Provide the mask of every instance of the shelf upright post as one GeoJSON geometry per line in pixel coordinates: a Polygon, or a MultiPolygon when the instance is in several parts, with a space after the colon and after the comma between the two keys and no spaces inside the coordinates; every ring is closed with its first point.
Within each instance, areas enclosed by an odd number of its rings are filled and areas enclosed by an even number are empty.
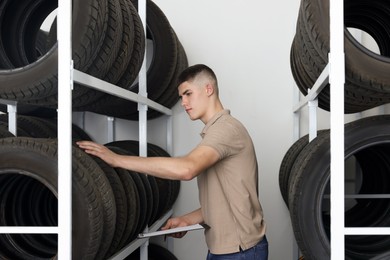
{"type": "Polygon", "coordinates": [[[167,146],[167,152],[171,155],[173,155],[173,120],[172,115],[166,115],[167,119],[166,121],[167,127],[167,140],[166,138],[167,146]]]}
{"type": "MultiPolygon", "coordinates": [[[[139,103],[138,102],[139,118],[139,152],[140,156],[146,156],[147,154],[147,112],[148,108],[147,104],[139,103]]],[[[139,74],[138,78],[139,84],[139,95],[147,98],[147,64],[146,60],[147,56],[147,48],[145,48],[144,58],[139,74]]],[[[146,39],[146,0],[138,0],[138,12],[143,25],[143,27],[145,34],[145,43],[147,42],[146,39]]]]}
{"type": "Polygon", "coordinates": [[[107,119],[107,143],[114,141],[115,141],[115,118],[110,116],[108,116],[107,119]]]}
{"type": "Polygon", "coordinates": [[[318,100],[316,97],[314,100],[308,101],[309,115],[309,140],[310,142],[317,137],[317,116],[318,100]]]}
{"type": "MultiPolygon", "coordinates": [[[[139,156],[147,156],[147,116],[148,104],[138,103],[139,117],[139,156]]],[[[144,59],[138,76],[139,86],[139,95],[147,98],[147,61],[146,63],[147,55],[147,48],[145,48],[144,59]]],[[[145,38],[145,42],[147,46],[146,31],[147,26],[146,13],[146,9],[147,7],[146,0],[138,0],[138,11],[143,27],[145,38]]],[[[140,260],[148,260],[148,246],[149,242],[147,239],[140,247],[140,260]]],[[[145,231],[149,230],[147,226],[145,231]]]]}
{"type": "MultiPolygon", "coordinates": [[[[299,109],[292,111],[294,112],[293,117],[293,140],[294,142],[298,140],[300,137],[301,131],[300,122],[301,114],[301,110],[299,109]]],[[[298,104],[300,101],[300,93],[297,88],[298,87],[294,85],[293,88],[293,104],[298,104]]]]}
{"type": "Polygon", "coordinates": [[[15,101],[9,101],[7,105],[8,119],[8,130],[15,136],[17,136],[17,102],[15,101]]]}
{"type": "Polygon", "coordinates": [[[331,204],[331,259],[337,260],[345,258],[345,243],[344,196],[344,105],[344,94],[345,72],[344,41],[344,10],[343,1],[335,0],[329,0],[330,28],[330,50],[329,57],[330,69],[329,74],[331,107],[330,124],[331,122],[330,141],[330,157],[331,161],[330,172],[331,204]]]}
{"type": "Polygon", "coordinates": [[[58,243],[58,260],[67,260],[72,259],[72,168],[72,151],[71,138],[72,106],[71,93],[73,86],[73,68],[71,50],[71,35],[72,7],[71,0],[58,1],[58,20],[57,24],[58,28],[57,38],[58,42],[58,119],[58,154],[58,243]]]}

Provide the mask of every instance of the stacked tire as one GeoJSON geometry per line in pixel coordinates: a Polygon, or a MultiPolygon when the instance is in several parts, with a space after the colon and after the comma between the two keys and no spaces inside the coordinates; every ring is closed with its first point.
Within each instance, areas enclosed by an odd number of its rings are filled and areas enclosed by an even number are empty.
{"type": "MultiPolygon", "coordinates": [[[[294,233],[300,249],[306,259],[330,259],[330,141],[330,130],[322,130],[310,143],[307,135],[296,141],[287,152],[282,161],[279,174],[279,185],[284,200],[289,209],[294,233]]],[[[357,195],[384,194],[390,194],[390,115],[384,115],[364,118],[345,125],[345,165],[350,166],[346,168],[346,177],[351,170],[355,180],[353,190],[357,195]]],[[[346,198],[345,221],[345,227],[388,227],[390,223],[389,215],[390,209],[390,200],[383,198],[352,198],[346,198]]],[[[356,235],[345,237],[345,245],[346,259],[357,260],[362,259],[373,259],[382,255],[388,255],[390,246],[390,236],[383,236],[356,235]]]]}
{"type": "MultiPolygon", "coordinates": [[[[146,38],[153,43],[153,55],[150,66],[147,70],[148,97],[164,106],[171,108],[178,100],[176,81],[179,73],[188,66],[187,58],[183,47],[165,15],[152,1],[148,0],[147,7],[146,36],[136,6],[137,1],[125,0],[74,0],[72,16],[72,45],[74,68],[105,81],[134,92],[138,92],[137,76],[144,59],[146,38]]],[[[42,23],[57,7],[57,1],[47,0],[24,0],[16,2],[11,0],[4,0],[0,4],[0,99],[13,100],[18,102],[26,113],[32,113],[39,109],[53,110],[57,108],[58,94],[57,88],[58,54],[56,18],[48,33],[41,30],[42,23]]],[[[137,103],[124,100],[76,83],[72,92],[72,103],[74,111],[88,111],[126,119],[138,120],[137,103]]],[[[151,110],[149,118],[160,116],[159,112],[151,110]]]]}
{"type": "MultiPolygon", "coordinates": [[[[330,259],[330,202],[329,198],[330,142],[329,130],[320,130],[316,138],[310,142],[307,135],[299,139],[289,148],[282,161],[279,173],[279,184],[282,196],[289,210],[296,239],[305,259],[330,259]]],[[[379,0],[346,0],[344,4],[344,33],[345,67],[344,106],[346,114],[359,112],[385,104],[390,102],[390,29],[390,3],[379,0]],[[379,48],[380,54],[375,53],[363,46],[353,37],[347,28],[354,28],[368,33],[376,42],[379,48]]],[[[389,116],[377,116],[363,119],[345,125],[345,158],[347,167],[344,173],[353,175],[355,190],[349,192],[363,195],[367,198],[347,198],[345,205],[345,226],[350,227],[389,227],[388,221],[390,200],[365,196],[372,194],[390,194],[389,175],[389,150],[390,136],[386,133],[390,128],[389,116]]],[[[329,0],[301,0],[296,29],[296,33],[291,46],[290,59],[292,73],[299,89],[303,96],[307,94],[318,78],[328,62],[329,44],[329,0]]],[[[345,259],[382,259],[389,255],[390,236],[374,236],[359,235],[345,237],[345,259]]],[[[330,112],[330,91],[328,83],[318,96],[319,107],[330,112]]]]}
{"type": "MultiPolygon", "coordinates": [[[[149,45],[153,46],[151,63],[147,71],[147,82],[148,98],[166,107],[170,108],[177,103],[179,97],[177,93],[177,79],[181,71],[188,67],[187,57],[184,49],[175,32],[164,14],[152,1],[148,0],[147,3],[146,38],[149,45]]],[[[138,120],[138,116],[137,103],[124,99],[109,95],[104,95],[103,97],[92,104],[77,108],[77,110],[84,110],[93,112],[131,120],[138,120]]],[[[124,77],[116,84],[119,86],[137,93],[139,89],[139,83],[132,78],[124,77]]],[[[150,108],[148,112],[148,119],[156,118],[162,114],[150,108]]],[[[132,0],[133,5],[138,9],[137,0],[132,0]]]]}
{"type": "MultiPolygon", "coordinates": [[[[152,224],[166,213],[173,205],[178,195],[181,182],[161,179],[117,168],[114,169],[98,158],[89,156],[75,145],[72,149],[72,217],[73,221],[72,244],[72,259],[107,259],[135,239],[138,234],[147,226],[152,224]]],[[[19,130],[24,137],[8,137],[9,135],[0,138],[0,225],[11,226],[57,226],[57,189],[57,146],[56,131],[51,126],[56,126],[55,122],[24,116],[18,116],[19,130]],[[35,125],[40,127],[31,127],[35,125]]],[[[57,235],[49,234],[0,234],[0,259],[51,259],[57,255],[57,235]]],[[[107,144],[113,150],[129,154],[136,154],[138,149],[138,141],[123,141],[107,144]]],[[[152,144],[148,144],[148,153],[152,156],[170,156],[161,148],[152,144]]],[[[73,132],[73,140],[88,139],[87,134],[75,126],[73,132]]],[[[6,120],[2,120],[0,125],[6,125],[6,120]]]]}
{"type": "MultiPolygon", "coordinates": [[[[0,99],[16,101],[18,105],[17,138],[8,131],[8,118],[4,115],[0,116],[0,207],[0,225],[11,226],[57,226],[57,128],[56,109],[58,105],[58,64],[57,19],[53,20],[49,31],[43,31],[40,26],[57,7],[58,2],[50,0],[1,0],[0,5],[0,99]]],[[[137,1],[125,0],[72,0],[72,56],[74,68],[127,90],[138,92],[137,76],[144,59],[147,39],[153,44],[152,61],[147,69],[148,97],[164,106],[171,108],[178,100],[176,81],[179,73],[188,66],[187,58],[183,47],[165,15],[151,0],[147,1],[146,35],[137,10],[137,1]]],[[[121,169],[113,169],[98,158],[92,158],[75,146],[72,150],[72,205],[73,228],[72,249],[73,259],[107,259],[134,239],[141,230],[153,223],[171,208],[178,195],[180,182],[160,179],[121,169]]],[[[72,94],[72,111],[88,111],[131,120],[138,120],[137,103],[111,96],[75,82],[72,94]]],[[[57,235],[43,234],[0,234],[0,259],[54,259],[57,253],[57,235]]],[[[83,130],[73,125],[72,140],[91,140],[83,130]]],[[[170,156],[164,150],[148,143],[148,153],[155,156],[170,156]]],[[[111,148],[124,152],[136,154],[138,150],[125,150],[110,143],[111,148]]],[[[155,118],[162,114],[149,109],[148,118],[155,118]]],[[[6,105],[0,105],[0,111],[6,112],[6,105]]]]}
{"type": "MultiPolygon", "coordinates": [[[[346,77],[345,82],[344,101],[345,113],[351,113],[360,112],[390,102],[390,57],[390,31],[389,27],[390,13],[390,2],[378,0],[346,0],[344,4],[345,29],[344,34],[345,65],[346,77]],[[351,34],[347,28],[354,28],[359,29],[371,35],[378,45],[381,54],[377,54],[362,46],[351,34]]],[[[291,46],[290,61],[292,73],[299,89],[302,94],[306,95],[328,63],[328,54],[330,50],[329,41],[329,0],[301,0],[295,35],[291,46]]],[[[330,90],[328,84],[318,96],[319,106],[325,110],[330,111],[330,90]]]]}

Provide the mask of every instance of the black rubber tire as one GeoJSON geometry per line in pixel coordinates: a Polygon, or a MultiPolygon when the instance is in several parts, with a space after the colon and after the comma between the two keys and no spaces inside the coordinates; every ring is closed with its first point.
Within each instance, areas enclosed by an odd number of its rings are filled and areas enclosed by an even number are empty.
{"type": "Polygon", "coordinates": [[[139,176],[140,176],[145,190],[146,200],[147,203],[145,204],[146,210],[146,211],[143,224],[142,223],[142,227],[139,232],[139,233],[148,226],[149,221],[150,222],[153,211],[154,205],[154,197],[152,187],[149,180],[148,176],[147,176],[144,174],[139,174],[139,176]]]}
{"type": "MultiPolygon", "coordinates": [[[[8,225],[25,226],[51,226],[56,225],[56,221],[50,221],[50,218],[46,218],[46,214],[52,217],[58,216],[49,210],[51,205],[57,206],[57,198],[40,182],[32,178],[20,178],[12,191],[13,196],[8,201],[9,204],[7,208],[9,218],[7,219],[8,225]]],[[[49,258],[57,253],[57,235],[41,234],[16,234],[11,236],[7,236],[9,244],[10,241],[12,245],[18,245],[18,250],[26,259],[27,256],[45,258],[49,258]]]]}
{"type": "Polygon", "coordinates": [[[99,49],[95,59],[89,67],[87,71],[88,74],[94,76],[102,78],[106,75],[112,66],[119,52],[119,48],[122,42],[123,24],[122,17],[122,11],[121,6],[119,0],[109,0],[108,3],[108,16],[107,29],[104,36],[102,45],[99,49]]]}
{"type": "Polygon", "coordinates": [[[114,193],[116,208],[116,213],[115,230],[110,244],[106,239],[108,246],[105,258],[108,258],[114,253],[118,250],[118,246],[126,226],[128,208],[125,190],[119,177],[116,171],[110,166],[105,162],[99,158],[94,156],[93,158],[104,172],[106,176],[109,181],[111,186],[114,193]]]}
{"type": "MultiPolygon", "coordinates": [[[[29,137],[30,136],[28,132],[27,132],[23,129],[17,126],[16,129],[16,135],[19,136],[29,137]]],[[[8,127],[8,119],[7,122],[4,122],[0,120],[0,125],[1,125],[3,129],[8,129],[9,125],[8,127]]]]}
{"type": "MultiPolygon", "coordinates": [[[[118,67],[118,63],[111,71],[112,75],[107,75],[109,79],[114,78],[111,80],[107,80],[122,88],[129,89],[137,77],[143,62],[145,50],[145,36],[141,20],[137,11],[130,0],[124,0],[120,3],[125,6],[121,8],[127,8],[128,13],[124,12],[127,16],[122,18],[128,23],[123,26],[125,31],[130,31],[130,36],[122,38],[125,42],[122,45],[123,51],[120,53],[121,57],[117,57],[117,61],[121,63],[118,67]],[[129,21],[130,18],[132,22],[129,21]]],[[[101,114],[118,117],[123,111],[123,107],[129,104],[133,107],[134,103],[115,96],[107,95],[100,96],[101,98],[84,106],[77,106],[73,107],[78,111],[89,111],[101,114]]]]}
{"type": "MultiPolygon", "coordinates": [[[[46,118],[34,117],[33,119],[39,121],[47,127],[47,132],[44,132],[48,134],[47,138],[57,138],[57,133],[58,129],[57,127],[58,123],[56,118],[50,118],[52,119],[46,118]]],[[[88,133],[84,131],[84,130],[75,124],[72,124],[72,139],[73,141],[84,140],[88,140],[92,141],[92,139],[88,133]]],[[[45,137],[47,137],[40,134],[42,135],[37,137],[45,137]]]]}
{"type": "MultiPolygon", "coordinates": [[[[32,60],[36,60],[43,55],[48,51],[47,45],[48,37],[48,32],[45,31],[40,29],[37,35],[37,37],[35,43],[35,56],[32,60]]],[[[50,47],[52,47],[51,45],[50,47]]]]}
{"type": "MultiPolygon", "coordinates": [[[[390,102],[390,77],[387,72],[390,68],[390,30],[386,23],[381,22],[389,19],[389,4],[379,0],[370,1],[364,0],[346,1],[344,5],[345,26],[360,29],[370,34],[376,40],[382,55],[375,54],[364,47],[354,39],[347,29],[344,30],[346,73],[345,96],[345,113],[352,113],[359,112],[390,102]]],[[[329,44],[329,1],[317,1],[302,0],[297,23],[297,29],[291,49],[291,67],[295,80],[303,94],[306,95],[308,89],[312,87],[314,83],[328,62],[329,44]]],[[[326,110],[330,111],[330,93],[328,84],[319,95],[319,106],[326,110]]]]}
{"type": "MultiPolygon", "coordinates": [[[[133,58],[132,54],[137,52],[135,49],[144,50],[144,37],[141,22],[135,9],[130,0],[120,0],[119,3],[121,10],[122,31],[119,49],[115,58],[107,73],[105,73],[100,78],[107,82],[116,84],[125,72],[130,62],[133,58]],[[138,45],[134,47],[136,41],[138,45]]],[[[77,111],[93,110],[96,102],[101,102],[100,100],[104,99],[109,95],[97,90],[92,89],[90,88],[85,94],[73,99],[73,109],[77,111]]],[[[136,67],[133,63],[133,68],[131,69],[131,73],[136,73],[139,71],[139,67],[138,63],[142,63],[142,56],[140,61],[136,61],[136,67]]],[[[139,51],[138,52],[143,55],[143,52],[139,51]]]]}
{"type": "Polygon", "coordinates": [[[8,127],[4,124],[0,124],[0,138],[10,137],[14,137],[14,135],[10,132],[8,131],[8,127]]]}
{"type": "MultiPolygon", "coordinates": [[[[168,186],[166,190],[167,196],[165,203],[165,205],[161,208],[160,217],[173,207],[174,204],[177,199],[178,195],[180,191],[181,181],[177,180],[175,180],[161,179],[160,181],[166,183],[164,184],[168,186]]],[[[153,144],[149,144],[148,149],[150,156],[170,157],[170,154],[159,146],[153,144]]],[[[158,178],[157,181],[159,181],[158,178]]]]}
{"type": "Polygon", "coordinates": [[[138,234],[144,229],[147,223],[148,219],[146,218],[147,214],[148,204],[145,188],[142,180],[140,174],[135,172],[129,171],[129,173],[136,185],[137,190],[139,197],[140,204],[139,211],[139,219],[137,224],[134,230],[133,231],[133,235],[129,237],[128,243],[129,243],[135,239],[136,239],[138,234]]]}
{"type": "Polygon", "coordinates": [[[387,252],[383,254],[378,255],[370,260],[386,260],[390,259],[390,251],[387,252]]]}
{"type": "MultiPolygon", "coordinates": [[[[38,138],[49,138],[53,137],[53,134],[52,129],[42,122],[38,118],[29,116],[17,115],[17,123],[18,129],[24,131],[20,133],[18,133],[18,136],[22,136],[38,138]],[[23,134],[26,133],[27,135],[23,134]]],[[[8,115],[4,114],[0,114],[0,121],[4,122],[8,124],[8,115]]]]}
{"type": "MultiPolygon", "coordinates": [[[[144,175],[146,174],[136,173],[139,177],[141,179],[141,183],[138,184],[138,186],[142,186],[142,190],[141,192],[145,194],[145,201],[146,202],[142,203],[141,195],[140,193],[141,205],[141,216],[145,216],[141,221],[138,226],[139,226],[138,230],[136,231],[136,235],[147,226],[151,219],[153,214],[156,214],[156,209],[158,204],[154,204],[158,201],[158,192],[155,190],[158,189],[155,179],[150,176],[144,175]]],[[[108,145],[117,147],[122,154],[131,155],[138,155],[138,146],[136,149],[135,145],[139,142],[123,141],[115,141],[107,144],[108,145]]],[[[131,172],[133,177],[134,172],[131,172]]]]}
{"type": "Polygon", "coordinates": [[[132,16],[128,18],[132,21],[132,27],[133,33],[130,38],[132,38],[131,43],[132,48],[128,49],[132,53],[128,60],[126,64],[127,65],[121,72],[120,78],[116,81],[116,85],[126,89],[130,89],[133,83],[137,78],[142,65],[144,59],[146,42],[145,41],[145,34],[142,22],[137,10],[131,1],[132,0],[127,0],[123,3],[127,5],[130,16],[132,16]]]}
{"type": "MultiPolygon", "coordinates": [[[[186,54],[184,48],[175,33],[178,50],[177,51],[178,55],[177,58],[177,62],[175,70],[170,82],[166,90],[160,96],[156,98],[156,102],[168,108],[172,108],[179,100],[178,89],[177,81],[180,74],[184,69],[188,67],[188,62],[186,54]]],[[[147,115],[148,120],[153,119],[163,115],[163,113],[157,111],[151,108],[149,108],[147,115]]],[[[130,115],[126,116],[127,119],[134,120],[139,120],[139,113],[137,112],[130,115]]]]}
{"type": "Polygon", "coordinates": [[[120,248],[128,244],[132,239],[135,235],[135,231],[137,228],[140,218],[140,200],[137,187],[135,182],[127,170],[120,170],[120,176],[122,183],[124,186],[126,191],[128,204],[128,218],[126,228],[124,233],[121,239],[121,246],[120,248]],[[129,189],[130,189],[132,193],[128,193],[129,189]]]}
{"type": "MultiPolygon", "coordinates": [[[[148,97],[153,100],[154,100],[166,90],[172,78],[177,62],[177,49],[178,49],[175,35],[167,18],[160,8],[151,0],[147,0],[146,13],[146,26],[147,38],[152,40],[154,49],[152,61],[147,73],[148,89],[148,97]]],[[[129,88],[134,92],[138,92],[138,83],[129,88]]],[[[132,0],[133,5],[138,9],[138,1],[132,0]]]]}
{"type": "MultiPolygon", "coordinates": [[[[289,187],[289,207],[294,233],[298,244],[306,259],[328,259],[330,255],[329,240],[330,221],[328,200],[323,196],[329,193],[330,147],[330,139],[329,134],[319,135],[319,136],[304,147],[298,156],[291,170],[291,179],[289,187]]],[[[364,118],[345,125],[345,159],[355,156],[363,173],[363,184],[358,193],[380,193],[389,194],[390,188],[386,184],[390,180],[388,175],[390,162],[388,154],[390,147],[390,115],[364,118]],[[382,172],[378,171],[375,177],[366,177],[382,168],[382,172]],[[377,156],[368,157],[369,153],[377,156]]],[[[358,200],[357,204],[346,211],[346,226],[361,226],[380,227],[389,225],[390,202],[385,200],[358,200]],[[358,213],[361,218],[356,222],[358,213]],[[374,210],[371,214],[370,208],[374,210]]],[[[390,240],[388,236],[360,236],[346,239],[346,259],[368,259],[373,256],[387,251],[390,246],[390,240]],[[377,252],[372,252],[374,247],[377,252]]]]}
{"type": "Polygon", "coordinates": [[[181,72],[188,67],[188,61],[186,53],[184,48],[182,44],[176,34],[175,33],[177,43],[178,51],[177,49],[178,54],[178,58],[175,70],[172,78],[169,84],[169,88],[156,100],[158,103],[163,105],[166,107],[171,108],[177,103],[179,99],[178,90],[178,78],[181,72]]]}
{"type": "MultiPolygon", "coordinates": [[[[127,170],[128,173],[133,180],[135,184],[136,191],[138,195],[139,201],[139,205],[138,209],[139,213],[139,217],[137,223],[135,224],[131,234],[126,242],[129,243],[136,238],[139,233],[145,228],[147,223],[148,223],[149,219],[147,219],[149,204],[150,203],[147,199],[148,197],[146,193],[146,189],[142,180],[140,174],[130,170],[127,170]]],[[[132,155],[128,151],[116,145],[116,141],[106,144],[106,145],[119,154],[126,155],[132,155]]]]}
{"type": "MultiPolygon", "coordinates": [[[[17,113],[20,115],[33,116],[45,118],[52,118],[57,116],[57,112],[56,109],[32,105],[20,104],[20,102],[17,106],[17,113]]],[[[5,105],[0,104],[0,111],[6,113],[7,113],[7,106],[5,105]]]]}
{"type": "MultiPolygon", "coordinates": [[[[117,250],[121,249],[123,247],[134,237],[135,231],[139,222],[140,214],[140,200],[137,188],[135,183],[133,179],[127,170],[120,168],[114,168],[117,172],[119,176],[126,193],[126,198],[128,211],[127,215],[126,226],[119,243],[117,250]]],[[[113,146],[105,145],[110,149],[116,152],[120,152],[117,147],[113,146]]]]}
{"type": "MultiPolygon", "coordinates": [[[[148,98],[170,108],[178,102],[177,87],[176,83],[179,73],[188,66],[187,58],[183,48],[169,22],[159,7],[151,1],[147,1],[147,39],[153,42],[153,57],[150,65],[147,70],[147,86],[148,98]]],[[[106,96],[91,106],[84,107],[84,109],[93,112],[130,120],[138,120],[138,106],[135,102],[113,96],[106,96]],[[122,109],[126,106],[126,110],[122,109]]],[[[117,85],[137,93],[139,87],[138,82],[134,82],[135,76],[127,74],[134,71],[138,72],[140,68],[134,69],[130,67],[124,75],[118,82],[117,85]]],[[[150,110],[148,113],[148,119],[152,119],[162,115],[159,111],[150,110]]],[[[139,63],[141,66],[143,57],[138,57],[139,63]]],[[[136,1],[131,2],[137,7],[136,1]]]]}
{"type": "MultiPolygon", "coordinates": [[[[295,161],[299,154],[302,150],[309,142],[309,136],[308,134],[296,140],[293,144],[288,150],[284,156],[280,165],[279,172],[279,186],[283,200],[288,208],[289,185],[291,173],[291,169],[295,161]]],[[[322,131],[320,131],[316,134],[320,135],[322,131]]]]}
{"type": "Polygon", "coordinates": [[[24,0],[20,1],[16,4],[11,1],[6,0],[1,4],[0,21],[0,29],[1,37],[0,44],[2,53],[0,56],[4,59],[2,68],[8,69],[26,66],[30,63],[29,60],[36,61],[36,43],[41,25],[48,13],[55,9],[57,5],[56,1],[48,1],[42,0],[28,1],[24,0]]]}
{"type": "MultiPolygon", "coordinates": [[[[117,57],[122,40],[123,29],[122,12],[121,6],[118,0],[110,0],[108,3],[108,17],[107,28],[103,40],[102,46],[100,47],[94,60],[86,70],[86,73],[92,76],[102,79],[111,83],[116,83],[105,77],[112,67],[117,57]]],[[[74,89],[80,88],[85,90],[83,92],[73,96],[73,106],[82,106],[95,101],[105,94],[104,92],[98,91],[91,88],[86,88],[80,84],[76,83],[74,85],[74,89]]]]}
{"type": "MultiPolygon", "coordinates": [[[[40,182],[57,198],[57,174],[52,174],[57,172],[57,145],[55,140],[19,137],[0,139],[0,181],[4,182],[6,179],[19,178],[32,178],[40,182]],[[19,163],[23,160],[23,164],[19,163]]],[[[72,224],[78,227],[73,230],[72,238],[73,244],[72,254],[74,259],[93,259],[95,256],[100,244],[102,232],[103,218],[101,201],[98,197],[99,193],[89,172],[91,171],[76,158],[73,158],[72,168],[73,176],[72,183],[73,187],[72,192],[73,198],[72,202],[73,208],[72,215],[74,222],[72,224]]],[[[6,199],[3,196],[2,200],[6,199]]]]}
{"type": "MultiPolygon", "coordinates": [[[[155,218],[148,222],[153,222],[162,217],[164,213],[171,209],[173,205],[177,198],[178,194],[180,190],[180,181],[175,180],[171,180],[154,177],[154,179],[158,187],[159,196],[157,210],[155,214],[155,218]]],[[[110,143],[110,144],[123,149],[123,150],[131,152],[132,154],[139,155],[139,142],[132,140],[123,140],[121,141],[117,141],[110,143]]],[[[169,157],[170,155],[164,150],[158,146],[151,143],[147,143],[147,152],[148,156],[154,156],[169,157]]],[[[153,206],[156,207],[156,205],[153,206]]]]}
{"type": "Polygon", "coordinates": [[[73,174],[75,172],[80,173],[80,179],[76,180],[73,186],[75,191],[78,189],[84,189],[87,191],[83,194],[72,194],[72,219],[78,221],[73,224],[78,227],[73,229],[72,238],[72,259],[94,259],[99,249],[103,233],[104,219],[103,206],[99,191],[90,173],[92,169],[86,167],[74,157],[72,157],[72,165],[78,165],[77,169],[72,170],[73,174]],[[79,202],[91,196],[91,201],[87,204],[79,202]],[[84,185],[90,186],[89,191],[84,185]],[[87,212],[88,216],[84,216],[87,212]]]}
{"type": "Polygon", "coordinates": [[[98,163],[82,150],[75,146],[73,149],[73,159],[78,161],[88,172],[91,178],[96,186],[99,193],[98,199],[101,201],[103,218],[102,232],[102,236],[99,248],[96,252],[94,259],[99,260],[104,258],[112,241],[114,235],[116,222],[116,207],[114,194],[112,188],[108,179],[105,173],[101,168],[98,163]]]}
{"type": "MultiPolygon", "coordinates": [[[[37,105],[44,99],[50,100],[49,104],[43,104],[44,106],[49,105],[56,106],[57,84],[57,69],[58,47],[55,43],[52,48],[39,59],[14,71],[13,67],[5,67],[4,70],[0,70],[0,98],[19,101],[22,103],[31,103],[37,105]]],[[[102,43],[107,24],[107,0],[91,0],[85,1],[75,0],[73,3],[73,38],[72,36],[74,66],[76,69],[85,70],[89,67],[102,43]]],[[[11,17],[10,14],[18,8],[19,2],[16,4],[12,1],[2,1],[2,7],[0,15],[1,23],[0,33],[4,33],[4,21],[5,17],[11,17]]],[[[45,18],[52,11],[41,12],[37,11],[33,13],[45,18]]],[[[50,1],[47,0],[41,3],[45,7],[50,1]]],[[[17,21],[8,20],[6,21],[16,23],[17,21]]],[[[0,49],[0,53],[4,54],[4,50],[0,49]]],[[[37,17],[31,15],[31,19],[37,17]]],[[[77,96],[77,90],[73,91],[77,96]]],[[[1,37],[3,40],[7,38],[1,37]]],[[[29,19],[26,23],[30,22],[29,19]]]]}
{"type": "Polygon", "coordinates": [[[156,180],[154,176],[148,175],[147,178],[151,187],[152,191],[153,201],[152,210],[149,222],[148,221],[148,226],[151,226],[157,219],[158,210],[159,200],[159,188],[157,184],[156,180]]]}
{"type": "Polygon", "coordinates": [[[305,135],[296,141],[294,143],[288,150],[285,154],[282,160],[279,170],[279,188],[283,199],[287,207],[288,207],[288,197],[289,195],[288,190],[288,186],[291,174],[291,169],[297,157],[302,150],[309,142],[309,135],[305,135]]]}

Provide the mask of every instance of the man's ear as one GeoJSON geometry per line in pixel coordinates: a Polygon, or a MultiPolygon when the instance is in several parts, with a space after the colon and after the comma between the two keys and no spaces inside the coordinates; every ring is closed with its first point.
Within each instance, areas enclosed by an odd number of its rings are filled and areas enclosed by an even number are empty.
{"type": "Polygon", "coordinates": [[[206,92],[208,95],[209,96],[213,94],[214,93],[214,89],[212,85],[213,84],[208,83],[206,86],[206,92]]]}

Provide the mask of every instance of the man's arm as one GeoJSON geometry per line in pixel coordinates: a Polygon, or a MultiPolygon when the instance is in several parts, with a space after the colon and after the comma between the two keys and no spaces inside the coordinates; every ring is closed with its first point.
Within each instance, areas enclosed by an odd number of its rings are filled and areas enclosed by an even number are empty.
{"type": "Polygon", "coordinates": [[[187,155],[182,157],[145,157],[120,155],[113,152],[104,146],[90,141],[79,141],[77,143],[81,149],[84,149],[86,153],[96,156],[100,158],[109,164],[114,167],[118,167],[127,169],[161,178],[177,180],[191,180],[203,171],[217,162],[219,158],[219,155],[217,151],[211,147],[207,146],[198,146],[187,155]]]}

